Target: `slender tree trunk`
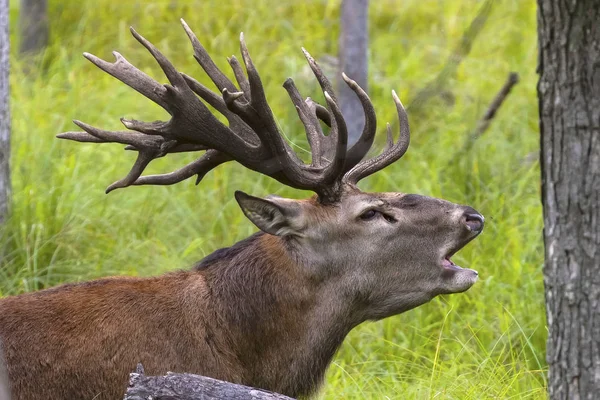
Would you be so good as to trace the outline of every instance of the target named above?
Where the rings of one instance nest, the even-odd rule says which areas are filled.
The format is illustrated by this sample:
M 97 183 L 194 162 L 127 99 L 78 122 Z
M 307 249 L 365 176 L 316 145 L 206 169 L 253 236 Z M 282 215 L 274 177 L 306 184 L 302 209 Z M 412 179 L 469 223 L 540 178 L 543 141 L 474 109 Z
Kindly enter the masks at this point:
M 10 148 L 10 121 L 9 98 L 9 7 L 8 0 L 0 0 L 0 223 L 6 219 L 10 197 L 10 172 L 9 168 Z
M 600 0 L 538 0 L 539 66 L 540 79 L 538 86 L 541 137 L 542 197 L 544 208 L 544 235 L 546 254 L 544 276 L 549 334 L 547 350 L 550 399 L 600 399 Z
M 20 5 L 20 14 L 19 18 L 20 32 L 20 45 L 19 50 L 21 54 L 38 52 L 47 46 L 49 37 L 49 26 L 47 12 L 47 0 L 21 0 Z
M 340 107 L 347 124 L 349 138 L 348 143 L 352 144 L 356 143 L 361 134 L 364 123 L 364 113 L 360 102 L 355 94 L 345 83 L 341 78 L 341 72 L 345 72 L 349 77 L 357 82 L 368 93 L 368 0 L 343 0 L 341 6 L 341 31 L 339 40 L 340 76 L 338 82 Z

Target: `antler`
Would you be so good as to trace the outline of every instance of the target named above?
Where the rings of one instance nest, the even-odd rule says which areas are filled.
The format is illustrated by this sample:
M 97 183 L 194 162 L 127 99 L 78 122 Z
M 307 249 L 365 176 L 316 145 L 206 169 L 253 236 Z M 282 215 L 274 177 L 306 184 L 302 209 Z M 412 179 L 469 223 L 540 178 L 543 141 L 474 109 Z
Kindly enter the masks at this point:
M 338 200 L 343 184 L 355 185 L 359 180 L 385 167 L 401 157 L 408 147 L 409 133 L 407 116 L 397 96 L 393 93 L 400 120 L 400 139 L 395 145 L 391 144 L 391 131 L 388 124 L 388 148 L 378 157 L 361 162 L 373 143 L 376 130 L 376 117 L 370 98 L 356 82 L 343 75 L 344 80 L 356 94 L 361 102 L 365 115 L 365 125 L 359 142 L 347 149 L 347 130 L 331 84 L 315 61 L 306 50 L 302 50 L 325 96 L 326 108 L 309 98 L 303 100 L 292 79 L 287 79 L 284 85 L 305 129 L 311 150 L 312 160 L 308 165 L 301 161 L 280 132 L 267 101 L 260 77 L 251 59 L 242 33 L 240 37 L 240 47 L 246 74 L 235 56 L 228 59 L 236 80 L 237 86 L 218 68 L 185 22 L 181 21 L 194 49 L 194 56 L 221 94 L 213 92 L 192 78 L 176 70 L 169 60 L 148 41 L 131 28 L 132 35 L 153 55 L 170 83 L 160 84 L 128 62 L 120 53 L 113 52 L 117 61 L 110 63 L 88 53 L 83 55 L 98 67 L 134 89 L 166 110 L 172 116 L 169 121 L 146 122 L 134 120 L 121 119 L 122 124 L 131 131 L 108 131 L 96 128 L 79 121 L 74 121 L 84 132 L 64 132 L 57 137 L 82 142 L 104 143 L 111 142 L 126 144 L 126 149 L 138 152 L 137 159 L 127 176 L 109 186 L 107 192 L 132 185 L 165 185 L 177 183 L 196 174 L 198 184 L 209 171 L 226 162 L 234 160 L 248 168 L 274 178 L 290 187 L 311 190 L 317 193 L 321 202 L 332 202 Z M 178 170 L 166 174 L 142 176 L 143 171 L 152 160 L 173 153 L 206 150 L 200 158 Z M 227 119 L 228 127 L 220 122 L 202 101 L 210 105 Z M 330 127 L 329 135 L 325 135 L 321 127 L 320 120 Z

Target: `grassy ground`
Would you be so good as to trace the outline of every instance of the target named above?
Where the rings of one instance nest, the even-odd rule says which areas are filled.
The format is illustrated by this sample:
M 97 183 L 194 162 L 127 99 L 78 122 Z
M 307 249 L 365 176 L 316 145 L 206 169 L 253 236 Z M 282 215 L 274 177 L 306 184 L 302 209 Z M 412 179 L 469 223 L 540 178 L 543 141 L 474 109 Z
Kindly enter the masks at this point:
M 218 168 L 198 188 L 188 181 L 173 187 L 135 187 L 104 195 L 104 188 L 125 174 L 134 160 L 118 146 L 82 145 L 53 139 L 56 133 L 77 128 L 69 121 L 74 118 L 106 128 L 119 128 L 119 116 L 153 120 L 166 117 L 164 111 L 85 61 L 80 55 L 85 50 L 109 60 L 113 49 L 164 82 L 150 56 L 127 32 L 130 24 L 154 43 L 184 72 L 202 78 L 178 19 L 183 16 L 223 69 L 226 56 L 239 52 L 236 37 L 243 30 L 256 63 L 264 78 L 269 99 L 281 125 L 296 141 L 300 152 L 306 145 L 300 137 L 300 125 L 281 84 L 292 75 L 305 95 L 316 96 L 317 86 L 308 74 L 299 47 L 306 46 L 316 57 L 337 53 L 338 15 L 339 1 L 144 1 L 86 0 L 63 2 L 50 0 L 52 41 L 42 60 L 28 61 L 13 57 L 12 93 L 14 213 L 0 237 L 0 296 L 36 290 L 67 281 L 79 281 L 112 274 L 153 275 L 189 265 L 215 249 L 246 237 L 256 229 L 242 215 L 232 197 L 236 188 L 258 196 L 273 193 L 294 197 L 305 196 L 235 165 Z M 420 193 L 472 205 L 487 217 L 486 232 L 454 258 L 456 262 L 479 270 L 482 280 L 466 294 L 443 297 L 403 315 L 363 325 L 351 333 L 331 367 L 321 397 L 327 399 L 431 399 L 545 398 L 545 328 L 542 275 L 543 250 L 541 238 L 542 221 L 539 190 L 537 103 L 535 95 L 536 74 L 535 3 L 518 0 L 497 1 L 469 56 L 444 88 L 444 96 L 432 99 L 424 109 L 410 114 L 413 137 L 410 150 L 401 161 L 362 183 L 363 189 Z M 481 1 L 379 0 L 371 2 L 370 92 L 380 121 L 396 121 L 390 90 L 396 89 L 406 104 L 440 69 L 481 5 Z M 458 151 L 511 69 L 520 73 L 521 80 L 487 132 L 466 154 Z M 185 154 L 157 161 L 151 171 L 168 171 L 192 159 Z M 18 2 L 11 1 L 11 17 L 16 27 Z M 28 77 L 21 72 L 24 66 L 31 71 Z

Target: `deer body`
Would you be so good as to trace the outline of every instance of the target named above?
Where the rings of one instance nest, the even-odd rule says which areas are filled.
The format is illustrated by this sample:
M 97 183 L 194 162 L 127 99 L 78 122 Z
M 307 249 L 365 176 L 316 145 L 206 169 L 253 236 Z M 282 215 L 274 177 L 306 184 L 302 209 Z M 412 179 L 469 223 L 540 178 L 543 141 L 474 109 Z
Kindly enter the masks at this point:
M 89 60 L 168 110 L 173 119 L 166 123 L 122 120 L 132 132 L 110 132 L 76 122 L 86 132 L 66 132 L 58 137 L 87 142 L 119 142 L 138 152 L 138 158 L 130 173 L 107 190 L 142 184 L 173 184 L 197 174 L 201 180 L 208 171 L 232 160 L 295 188 L 314 190 L 318 196 L 303 201 L 272 197 L 262 199 L 238 192 L 234 195 L 245 215 L 262 231 L 231 247 L 215 251 L 193 269 L 151 278 L 109 278 L 86 283 L 65 285 L 35 293 L 0 299 L 0 339 L 13 398 L 17 400 L 44 398 L 72 400 L 121 398 L 129 375 L 140 361 L 148 374 L 161 375 L 169 371 L 194 373 L 279 392 L 293 397 L 309 395 L 317 389 L 334 354 L 350 330 L 364 321 L 381 319 L 410 310 L 440 294 L 464 292 L 477 281 L 477 271 L 456 266 L 449 258 L 482 231 L 484 220 L 473 208 L 419 195 L 396 193 L 364 193 L 357 188 L 358 181 L 401 158 L 409 144 L 408 118 L 400 101 L 393 92 L 400 123 L 400 138 L 395 144 L 388 124 L 388 148 L 376 158 L 362 160 L 371 146 L 376 130 L 375 113 L 368 97 L 355 82 L 343 77 L 362 102 L 366 122 L 359 142 L 347 149 L 347 130 L 330 84 L 310 55 L 304 52 L 324 92 L 327 108 L 301 96 L 291 80 L 284 83 L 305 127 L 312 152 L 312 164 L 306 165 L 295 155 L 278 130 L 257 73 L 242 39 L 241 46 L 248 79 L 235 58 L 229 59 L 241 91 L 218 69 L 184 22 L 200 64 L 220 90 L 222 98 L 175 69 L 165 57 L 133 30 L 134 36 L 153 54 L 172 84 L 160 85 L 117 54 L 117 61 L 111 64 L 87 54 Z M 199 159 L 177 171 L 162 175 L 140 176 L 150 160 L 173 152 L 206 150 Z M 229 127 L 217 120 L 200 99 L 204 100 L 227 118 Z M 322 133 L 321 122 L 331 127 L 329 136 Z
M 453 281 L 442 276 L 445 271 L 415 271 L 421 252 L 414 252 L 415 259 L 404 265 L 390 261 L 422 242 L 422 237 L 398 236 L 397 253 L 375 247 L 373 251 L 383 254 L 383 263 L 373 273 L 372 254 L 356 254 L 348 242 L 364 237 L 338 224 L 339 243 L 331 243 L 330 252 L 321 253 L 317 231 L 310 234 L 312 240 L 306 241 L 259 233 L 227 249 L 218 250 L 189 271 L 180 271 L 153 278 L 111 278 L 78 284 L 69 284 L 50 289 L 0 300 L 0 328 L 14 399 L 52 398 L 57 399 L 112 399 L 120 397 L 126 388 L 127 376 L 142 361 L 147 374 L 162 375 L 169 371 L 194 373 L 271 390 L 292 396 L 308 395 L 317 389 L 335 352 L 351 329 L 367 319 L 379 319 L 405 311 L 428 301 L 436 295 L 451 290 L 443 284 L 455 285 Z M 468 241 L 474 236 L 465 226 L 457 237 L 458 241 Z M 476 273 L 465 269 L 468 287 L 476 280 Z M 448 212 L 464 209 L 446 202 Z M 397 269 L 398 276 L 392 276 L 386 268 Z M 396 194 L 399 204 L 408 197 Z M 305 202 L 308 208 L 317 207 L 313 202 Z M 428 199 L 422 205 L 440 200 Z

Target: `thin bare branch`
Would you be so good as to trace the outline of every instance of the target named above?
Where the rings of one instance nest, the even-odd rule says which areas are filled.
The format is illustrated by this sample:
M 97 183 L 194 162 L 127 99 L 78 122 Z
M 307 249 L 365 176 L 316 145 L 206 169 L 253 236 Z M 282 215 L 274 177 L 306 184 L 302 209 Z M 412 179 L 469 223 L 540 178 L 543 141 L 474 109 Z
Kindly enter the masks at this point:
M 451 54 L 443 67 L 437 76 L 425 85 L 425 87 L 418 91 L 414 98 L 407 107 L 410 112 L 419 112 L 431 98 L 441 93 L 449 80 L 456 75 L 456 72 L 461 62 L 468 56 L 477 37 L 485 25 L 487 19 L 491 12 L 494 0 L 485 0 L 475 17 L 463 35 L 459 44 Z
M 512 89 L 519 81 L 519 75 L 515 72 L 511 72 L 502 87 L 496 95 L 483 116 L 479 121 L 476 127 L 469 135 L 461 151 L 462 152 L 468 152 L 474 144 L 487 130 L 493 119 Z

